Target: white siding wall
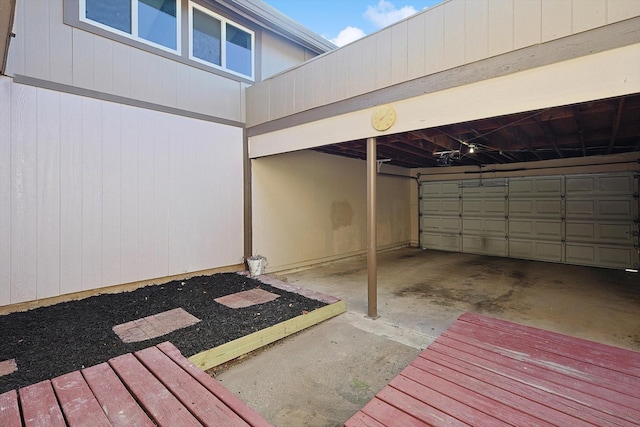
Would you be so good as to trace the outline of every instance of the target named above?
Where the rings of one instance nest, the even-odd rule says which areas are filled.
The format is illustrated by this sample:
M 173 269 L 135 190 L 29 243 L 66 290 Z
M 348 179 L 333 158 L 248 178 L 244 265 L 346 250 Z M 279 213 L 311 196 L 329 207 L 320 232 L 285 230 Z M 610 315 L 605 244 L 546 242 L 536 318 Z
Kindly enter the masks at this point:
M 243 253 L 242 192 L 242 130 L 238 128 L 16 84 L 10 78 L 0 78 L 0 306 L 74 292 L 240 263 Z

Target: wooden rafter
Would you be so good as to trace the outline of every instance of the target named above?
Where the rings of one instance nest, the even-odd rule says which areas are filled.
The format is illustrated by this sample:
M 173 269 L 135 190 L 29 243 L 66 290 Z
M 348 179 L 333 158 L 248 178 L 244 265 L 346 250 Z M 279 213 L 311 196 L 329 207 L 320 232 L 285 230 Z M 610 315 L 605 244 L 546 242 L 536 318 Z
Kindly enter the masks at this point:
M 543 132 L 548 141 L 551 143 L 554 149 L 560 158 L 564 157 L 561 151 L 558 147 L 557 138 L 554 133 L 549 122 L 544 122 L 537 117 L 533 119 L 535 122 Z
M 607 154 L 609 154 L 612 152 L 617 136 L 620 124 L 620 122 L 625 102 L 625 97 L 621 97 L 619 100 L 618 105 L 614 119 L 612 127 L 611 137 L 609 143 Z

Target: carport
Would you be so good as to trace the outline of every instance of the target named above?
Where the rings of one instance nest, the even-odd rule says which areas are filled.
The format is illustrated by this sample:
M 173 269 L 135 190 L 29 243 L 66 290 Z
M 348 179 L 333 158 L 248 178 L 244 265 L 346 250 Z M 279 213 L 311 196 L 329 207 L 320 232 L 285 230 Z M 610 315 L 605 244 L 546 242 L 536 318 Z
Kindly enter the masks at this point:
M 269 257 L 271 271 L 289 270 L 365 253 L 369 253 L 369 315 L 375 318 L 375 254 L 381 250 L 409 246 L 459 252 L 622 269 L 638 269 L 638 179 L 640 152 L 640 11 L 613 1 L 604 7 L 580 4 L 567 8 L 558 3 L 470 2 L 451 0 L 370 36 L 251 87 L 247 90 L 248 154 L 251 159 L 252 194 L 247 201 L 253 208 L 251 250 Z M 389 122 L 376 129 L 372 121 L 382 105 L 392 107 L 381 116 Z M 376 224 L 365 232 L 367 221 Z

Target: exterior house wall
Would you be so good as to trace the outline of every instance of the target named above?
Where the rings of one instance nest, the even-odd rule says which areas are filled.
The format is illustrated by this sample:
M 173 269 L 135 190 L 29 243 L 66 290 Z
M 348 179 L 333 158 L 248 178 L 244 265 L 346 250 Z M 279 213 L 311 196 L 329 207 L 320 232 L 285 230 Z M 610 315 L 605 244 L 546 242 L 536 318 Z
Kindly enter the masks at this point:
M 295 66 L 312 58 L 317 55 L 306 49 L 301 48 L 292 44 L 282 37 L 265 31 L 262 35 L 262 51 L 261 74 L 263 79 L 269 78 L 278 73 Z
M 69 20 L 78 8 L 78 0 L 18 0 L 5 76 L 0 76 L 0 277 L 0 306 L 111 286 L 239 265 L 244 254 L 244 152 L 245 90 L 252 82 L 186 60 L 102 30 L 87 29 Z M 316 54 L 310 48 L 270 31 L 245 15 L 237 15 L 237 19 L 255 31 L 256 76 L 277 73 Z M 188 1 L 182 1 L 182 16 L 185 21 Z M 183 27 L 182 47 L 185 52 L 187 30 Z
M 181 62 L 179 57 L 170 53 L 153 52 L 116 41 L 113 36 L 106 37 L 65 24 L 65 0 L 49 1 L 17 1 L 14 25 L 15 38 L 11 42 L 7 72 L 8 76 L 24 76 L 42 81 L 67 85 L 100 93 L 113 95 L 207 116 L 221 120 L 245 122 L 244 91 L 251 82 L 241 78 L 235 78 L 204 69 L 196 63 L 192 64 Z M 292 66 L 296 65 L 315 55 L 311 51 L 269 31 L 256 27 L 256 65 L 257 77 L 270 76 Z M 69 15 L 75 13 L 77 2 L 66 0 Z M 183 0 L 183 21 L 187 14 L 187 1 Z
M 479 0 L 449 0 L 369 36 L 253 86 L 247 92 L 248 128 L 328 104 L 334 103 L 360 95 L 513 51 L 559 39 L 613 23 L 640 16 L 640 2 L 632 0 L 503 0 L 499 1 Z M 517 67 L 516 63 L 506 63 L 503 67 Z
M 0 78 L 0 200 L 0 306 L 86 290 L 238 264 L 243 256 L 242 189 L 242 129 L 235 127 L 14 83 L 7 77 Z
M 268 270 L 275 271 L 366 253 L 367 240 L 366 162 L 332 156 L 312 151 L 300 151 L 281 155 L 252 160 L 253 182 L 253 219 L 254 253 L 264 255 L 268 261 Z M 378 242 L 380 249 L 409 245 L 411 241 L 411 214 L 410 193 L 418 189 L 415 180 L 404 177 L 380 176 L 378 180 Z M 392 172 L 403 173 L 401 169 L 389 168 Z
M 243 83 L 140 49 L 64 24 L 63 0 L 51 1 L 21 1 L 17 3 L 14 31 L 16 36 L 11 45 L 7 74 L 11 76 L 19 75 L 55 83 L 59 83 L 93 91 L 120 96 L 136 100 L 239 122 L 243 120 Z

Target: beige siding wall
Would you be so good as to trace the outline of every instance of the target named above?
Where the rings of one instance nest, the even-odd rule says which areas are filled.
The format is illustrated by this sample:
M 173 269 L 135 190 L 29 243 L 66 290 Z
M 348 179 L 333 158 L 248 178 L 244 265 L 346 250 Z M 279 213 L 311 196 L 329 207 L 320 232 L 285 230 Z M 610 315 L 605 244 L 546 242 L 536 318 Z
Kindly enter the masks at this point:
M 243 257 L 242 129 L 14 83 L 10 78 L 0 77 L 0 249 L 0 306 L 126 283 L 238 264 Z
M 571 35 L 640 15 L 640 1 L 632 0 L 450 0 L 372 35 L 256 85 L 248 91 L 248 127 L 403 82 L 515 50 Z
M 268 271 L 282 270 L 366 252 L 367 221 L 366 206 L 366 162 L 332 156 L 311 151 L 299 152 L 253 160 L 253 252 L 268 257 Z M 378 244 L 380 248 L 408 245 L 411 240 L 411 213 L 410 192 L 415 191 L 416 183 L 411 179 L 378 175 Z
M 266 79 L 282 71 L 300 64 L 316 55 L 309 51 L 293 44 L 284 38 L 273 33 L 265 32 L 262 35 L 262 64 L 261 62 L 262 79 Z
M 7 71 L 8 76 L 20 75 L 91 90 L 234 121 L 244 122 L 244 83 L 94 34 L 63 23 L 63 0 L 31 1 L 17 1 L 14 29 L 17 38 L 12 39 Z M 300 63 L 312 56 L 307 50 L 275 34 L 264 31 L 261 42 L 262 62 L 256 66 L 265 76 L 269 76 Z
M 253 158 L 325 145 L 333 143 L 356 140 L 378 135 L 392 134 L 514 113 L 570 104 L 640 92 L 640 44 L 635 44 L 515 73 L 498 78 L 489 79 L 440 91 L 412 97 L 392 103 L 398 115 L 395 124 L 386 132 L 375 132 L 371 125 L 372 107 L 262 134 L 249 137 L 249 154 Z
M 242 83 L 206 71 L 63 24 L 63 0 L 48 1 L 19 1 L 17 5 L 14 30 L 17 38 L 12 39 L 7 74 L 11 76 L 16 74 L 138 100 L 235 121 L 242 121 Z

